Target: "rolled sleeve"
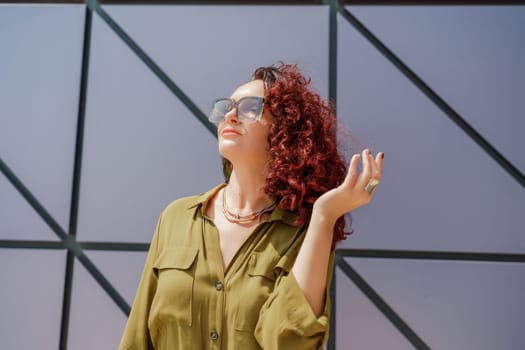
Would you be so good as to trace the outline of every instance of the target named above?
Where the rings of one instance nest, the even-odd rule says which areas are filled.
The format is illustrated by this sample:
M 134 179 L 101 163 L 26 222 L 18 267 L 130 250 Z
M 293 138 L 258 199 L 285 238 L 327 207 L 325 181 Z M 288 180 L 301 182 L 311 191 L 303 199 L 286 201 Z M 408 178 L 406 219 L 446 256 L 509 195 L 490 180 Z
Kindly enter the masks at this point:
M 302 290 L 299 286 L 292 272 L 281 276 L 278 281 L 275 289 L 261 309 L 258 322 L 255 331 L 255 336 L 260 346 L 264 349 L 289 349 L 293 348 L 308 349 L 321 349 L 328 337 L 329 324 L 331 305 L 329 290 L 333 265 L 333 255 L 332 253 L 329 269 L 328 281 L 325 291 L 325 303 L 323 312 L 320 317 L 316 317 Z

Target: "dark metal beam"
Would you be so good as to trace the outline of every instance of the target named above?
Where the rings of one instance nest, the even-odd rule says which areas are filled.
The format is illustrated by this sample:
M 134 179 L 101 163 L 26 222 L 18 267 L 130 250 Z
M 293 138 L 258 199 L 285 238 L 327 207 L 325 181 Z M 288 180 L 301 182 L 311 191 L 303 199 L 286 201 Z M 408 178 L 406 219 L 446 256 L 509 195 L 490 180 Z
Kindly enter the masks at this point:
M 465 252 L 443 251 L 426 251 L 404 250 L 385 250 L 363 249 L 338 249 L 337 254 L 346 257 L 377 258 L 394 259 L 438 260 L 461 261 L 497 262 L 508 262 L 521 263 L 525 262 L 525 254 L 492 253 L 488 252 L 484 253 L 480 252 Z
M 61 241 L 52 241 L 30 240 L 0 240 L 0 248 L 15 249 L 50 249 L 59 250 L 66 249 L 65 244 Z
M 418 0 L 397 0 L 399 1 L 391 0 L 359 0 L 355 1 L 349 0 L 344 1 L 340 1 L 341 4 L 348 5 L 361 5 L 365 6 L 369 5 L 372 6 L 381 5 L 385 6 L 396 5 L 405 6 L 403 5 L 414 6 L 454 6 L 458 5 L 465 6 L 474 6 L 493 5 L 497 6 L 504 5 L 518 5 L 525 4 L 525 1 L 521 0 L 504 0 L 500 1 L 494 0 L 485 0 L 487 1 L 480 0 L 474 1 L 476 0 L 468 1 L 470 0 L 456 1 L 440 1 Z
M 76 237 L 77 230 L 79 199 L 81 177 L 83 146 L 85 118 L 86 101 L 90 51 L 92 20 L 92 13 L 86 6 L 85 10 L 84 27 L 83 48 L 81 66 L 81 75 L 80 80 L 76 139 L 71 196 L 69 226 L 68 233 L 70 237 Z M 61 326 L 59 348 L 61 350 L 67 350 L 70 312 L 75 258 L 74 252 L 68 250 L 66 258 L 66 263 L 61 320 Z
M 327 5 L 331 0 L 238 0 L 223 1 L 215 0 L 125 0 L 102 0 L 100 4 L 117 5 L 267 5 L 276 6 L 280 5 L 289 6 L 298 6 Z M 377 5 L 401 6 L 405 5 L 412 6 L 452 6 L 456 5 L 469 6 L 477 6 L 492 5 L 496 6 L 507 5 L 525 5 L 525 0 L 504 0 L 500 1 L 494 0 L 482 0 L 444 1 L 414 0 L 358 0 L 354 1 L 350 0 L 343 0 L 338 2 L 344 5 L 378 6 Z M 80 4 L 85 2 L 81 0 L 0 0 L 0 4 L 22 4 L 26 3 L 37 4 Z
M 337 20 L 339 8 L 337 0 L 330 0 L 329 19 L 329 68 L 328 66 L 329 73 L 329 92 L 328 94 L 331 101 L 336 107 L 337 93 L 337 31 L 338 27 Z
M 114 251 L 128 251 L 143 252 L 147 252 L 149 248 L 150 243 L 141 243 L 119 242 L 79 242 L 81 248 L 85 250 L 91 250 Z
M 225 0 L 221 1 L 209 0 L 200 0 L 196 1 L 186 0 L 154 0 L 150 1 L 132 0 L 100 0 L 100 4 L 139 4 L 176 5 L 270 5 L 274 6 L 279 5 L 301 5 L 305 6 L 310 5 L 319 5 L 326 4 L 328 1 L 318 0 L 277 0 L 249 0 L 245 1 L 239 0 Z
M 337 22 L 338 10 L 339 4 L 338 6 L 337 0 L 330 0 L 329 17 L 329 46 L 328 59 L 329 63 L 328 66 L 329 88 L 328 95 L 331 103 L 335 106 L 337 106 L 337 30 L 338 26 Z M 332 270 L 332 278 L 330 288 L 331 309 L 330 318 L 329 335 L 327 345 L 326 343 L 327 350 L 336 350 L 336 275 L 335 270 L 336 268 L 335 263 Z
M 147 252 L 149 248 L 149 243 L 112 242 L 82 242 L 76 241 L 76 242 L 82 250 L 120 251 L 124 251 Z M 0 248 L 13 249 L 51 249 L 62 250 L 67 249 L 65 242 L 61 241 L 24 240 L 8 240 L 4 239 L 0 241 Z
M 378 5 L 397 5 L 420 6 L 453 6 L 457 5 L 466 6 L 474 6 L 493 5 L 497 6 L 504 5 L 518 5 L 525 4 L 525 1 L 521 0 L 504 0 L 500 1 L 494 0 L 487 0 L 485 1 L 481 0 L 477 0 L 468 1 L 470 0 L 456 1 L 440 1 L 418 0 L 397 0 L 399 1 L 391 0 L 359 0 L 355 1 L 349 0 L 344 1 L 340 1 L 341 4 L 348 5 L 361 5 L 365 6 L 369 5 L 373 6 Z
M 427 260 L 428 261 L 436 260 L 457 261 L 496 262 L 525 263 L 525 254 L 515 253 L 471 252 L 443 251 L 407 250 L 367 249 L 337 249 L 336 254 L 342 257 L 381 259 Z M 149 243 L 83 241 L 77 241 L 77 243 L 82 250 L 119 251 L 147 252 L 149 248 Z M 66 249 L 65 243 L 60 241 L 22 240 L 5 240 L 0 240 L 0 248 L 29 249 Z

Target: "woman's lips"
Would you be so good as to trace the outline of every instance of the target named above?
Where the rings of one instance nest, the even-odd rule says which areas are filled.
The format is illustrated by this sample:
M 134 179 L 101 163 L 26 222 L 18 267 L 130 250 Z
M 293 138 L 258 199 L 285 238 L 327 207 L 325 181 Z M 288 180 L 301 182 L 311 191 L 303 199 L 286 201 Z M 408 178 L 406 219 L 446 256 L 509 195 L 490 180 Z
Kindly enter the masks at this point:
M 239 130 L 232 128 L 224 128 L 221 133 L 221 135 L 225 136 L 230 135 L 242 135 L 242 134 Z

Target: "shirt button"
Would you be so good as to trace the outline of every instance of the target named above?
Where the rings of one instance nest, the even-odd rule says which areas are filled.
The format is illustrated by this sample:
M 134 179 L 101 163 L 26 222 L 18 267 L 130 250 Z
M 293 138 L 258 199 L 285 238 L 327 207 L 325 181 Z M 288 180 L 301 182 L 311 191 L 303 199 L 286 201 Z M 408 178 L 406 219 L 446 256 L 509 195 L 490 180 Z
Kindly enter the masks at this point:
M 213 340 L 217 340 L 219 335 L 218 334 L 215 330 L 212 330 L 210 333 L 210 338 Z
M 221 281 L 216 281 L 215 283 L 215 287 L 217 291 L 221 291 L 223 289 L 223 285 Z

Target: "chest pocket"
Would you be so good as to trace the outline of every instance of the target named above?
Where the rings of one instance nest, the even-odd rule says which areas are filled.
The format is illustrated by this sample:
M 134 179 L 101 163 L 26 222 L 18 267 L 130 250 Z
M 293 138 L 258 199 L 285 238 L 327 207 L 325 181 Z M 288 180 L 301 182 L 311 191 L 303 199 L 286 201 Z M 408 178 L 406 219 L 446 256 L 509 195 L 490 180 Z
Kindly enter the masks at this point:
M 176 249 L 167 249 L 162 251 L 155 262 L 153 267 L 154 271 L 158 278 L 157 289 L 152 304 L 152 315 L 157 322 L 157 325 L 161 324 L 174 322 L 181 326 L 192 326 L 192 317 L 195 271 L 196 265 L 195 261 L 198 254 L 198 249 L 189 247 L 181 247 Z
M 258 320 L 260 309 L 274 289 L 277 278 L 281 271 L 278 265 L 281 258 L 274 249 L 262 252 L 253 252 L 248 261 L 247 273 L 248 277 L 245 280 L 237 308 L 235 327 L 237 331 L 245 331 L 253 333 Z

